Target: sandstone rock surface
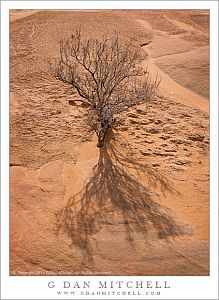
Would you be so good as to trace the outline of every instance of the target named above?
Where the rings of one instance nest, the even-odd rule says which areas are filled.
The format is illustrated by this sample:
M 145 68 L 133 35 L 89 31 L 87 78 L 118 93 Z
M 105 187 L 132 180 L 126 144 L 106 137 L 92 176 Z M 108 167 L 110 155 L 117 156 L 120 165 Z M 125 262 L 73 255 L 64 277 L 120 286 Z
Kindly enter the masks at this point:
M 209 49 L 208 24 L 209 17 L 207 11 L 137 11 L 38 11 L 34 13 L 18 11 L 11 14 L 10 35 L 10 93 L 10 275 L 83 275 L 87 272 L 92 275 L 194 275 L 209 275 L 209 115 L 208 89 Z M 80 105 L 72 105 L 72 101 L 77 98 L 75 91 L 51 77 L 45 58 L 57 56 L 59 39 L 70 36 L 72 29 L 81 23 L 85 35 L 99 37 L 107 27 L 110 31 L 118 29 L 122 35 L 134 35 L 149 54 L 150 71 L 153 77 L 158 71 L 161 81 L 158 95 L 148 102 L 128 111 L 123 117 L 125 121 L 109 135 L 106 149 L 100 153 L 96 145 L 96 138 L 86 123 L 86 108 Z

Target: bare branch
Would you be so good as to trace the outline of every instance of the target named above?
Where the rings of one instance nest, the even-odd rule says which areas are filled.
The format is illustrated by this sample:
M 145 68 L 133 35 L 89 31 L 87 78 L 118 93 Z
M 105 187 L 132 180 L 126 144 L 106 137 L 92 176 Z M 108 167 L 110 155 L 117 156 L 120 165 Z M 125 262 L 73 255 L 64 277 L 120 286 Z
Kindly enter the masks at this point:
M 88 114 L 88 122 L 93 130 L 97 133 L 99 141 L 99 146 L 103 146 L 106 131 L 113 127 L 113 115 L 121 112 L 148 100 L 156 93 L 159 83 L 158 76 L 154 81 L 150 77 L 147 68 L 143 69 L 140 65 L 143 61 L 147 59 L 147 55 L 141 47 L 136 47 L 131 41 L 124 43 L 119 37 L 117 32 L 111 37 L 104 35 L 100 40 L 94 39 L 86 39 L 82 38 L 81 30 L 79 27 L 71 36 L 70 40 L 61 40 L 59 58 L 50 64 L 52 72 L 56 79 L 63 81 L 72 86 L 77 92 L 83 101 L 91 107 L 91 113 Z

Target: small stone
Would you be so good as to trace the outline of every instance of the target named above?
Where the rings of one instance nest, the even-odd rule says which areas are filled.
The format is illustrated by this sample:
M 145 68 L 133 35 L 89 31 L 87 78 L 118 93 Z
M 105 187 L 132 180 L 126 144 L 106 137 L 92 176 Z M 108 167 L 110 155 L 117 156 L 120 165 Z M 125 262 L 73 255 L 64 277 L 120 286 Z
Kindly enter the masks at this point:
M 176 122 L 176 120 L 172 118 L 168 117 L 167 119 L 166 117 L 167 122 L 173 124 L 177 123 Z M 168 126 L 169 126 L 169 125 L 168 124 Z
M 148 136 L 146 137 L 151 136 L 151 134 L 143 132 L 143 133 L 140 134 L 143 136 Z
M 151 153 L 141 149 L 140 152 L 142 155 L 147 156 L 151 156 L 152 154 Z
M 170 146 L 167 145 L 169 144 L 163 143 L 161 144 L 159 144 L 159 149 L 164 150 L 166 152 L 176 152 L 177 151 L 176 147 Z
M 197 134 L 193 133 L 195 134 L 190 134 L 188 135 L 188 139 L 189 139 L 193 141 L 198 141 L 202 142 L 204 140 L 205 136 L 200 134 Z
M 171 147 L 163 150 L 167 151 L 165 152 L 176 152 L 178 150 L 174 147 Z
M 210 140 L 209 137 L 204 139 L 204 143 L 209 144 Z
M 172 138 L 171 137 L 170 141 L 176 144 L 181 144 L 190 145 L 191 143 L 191 142 L 185 139 L 175 138 L 176 137 Z
M 164 125 L 163 127 L 163 131 L 166 133 L 172 134 L 176 133 L 177 129 L 176 127 L 173 127 L 169 125 Z
M 148 127 L 146 130 L 148 133 L 155 134 L 160 132 L 160 130 L 158 128 L 154 127 Z
M 146 142 L 145 143 L 151 144 L 155 142 L 154 141 L 153 139 L 148 139 L 144 141 Z
M 146 125 L 150 122 L 148 122 L 144 120 L 140 120 L 139 123 L 142 125 Z
M 136 109 L 136 113 L 141 114 L 143 114 L 144 116 L 145 112 L 145 111 L 141 109 Z
M 170 135 L 166 135 L 164 134 L 162 135 L 158 138 L 165 140 L 169 139 L 170 137 Z
M 137 114 L 130 112 L 128 114 L 127 112 L 127 116 L 131 118 L 138 118 L 139 117 L 138 114 Z
M 118 128 L 122 131 L 127 131 L 128 129 L 128 127 L 124 126 L 122 126 Z M 130 134 L 131 134 L 131 133 L 130 132 Z
M 130 122 L 132 124 L 139 124 L 141 123 L 137 120 L 135 120 L 131 119 Z
M 206 144 L 201 142 L 197 142 L 197 144 L 196 145 L 200 148 L 205 150 L 207 146 Z
M 155 149 L 153 153 L 156 155 L 163 156 L 175 156 L 176 154 L 177 153 L 169 152 L 164 152 L 166 151 L 162 152 L 164 151 L 157 149 Z
M 175 164 L 178 165 L 184 165 L 192 163 L 191 162 L 191 160 L 189 160 L 186 158 L 176 158 L 174 161 Z
M 152 163 L 152 166 L 155 167 L 159 167 L 160 165 L 160 163 Z
M 181 114 L 182 117 L 191 117 L 191 115 L 187 114 L 189 113 L 183 112 Z
M 154 122 L 154 118 L 150 118 L 152 117 L 148 118 L 148 119 L 150 122 Z
M 184 155 L 187 157 L 191 156 L 192 154 L 193 153 L 189 150 L 187 150 Z

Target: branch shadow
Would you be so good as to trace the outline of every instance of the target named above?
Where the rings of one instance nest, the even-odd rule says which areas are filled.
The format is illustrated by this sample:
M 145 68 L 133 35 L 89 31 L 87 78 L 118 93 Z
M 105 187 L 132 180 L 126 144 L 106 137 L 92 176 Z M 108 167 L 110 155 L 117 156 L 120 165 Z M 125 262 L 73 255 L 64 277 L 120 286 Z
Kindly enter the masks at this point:
M 78 246 L 84 253 L 81 266 L 93 265 L 93 242 L 95 242 L 94 235 L 100 231 L 105 225 L 116 225 L 119 219 L 124 226 L 128 241 L 134 246 L 134 232 L 141 233 L 145 241 L 147 241 L 148 233 L 152 228 L 156 233 L 158 238 L 173 237 L 185 234 L 185 228 L 177 223 L 171 213 L 167 208 L 155 201 L 159 194 L 153 190 L 159 189 L 161 194 L 170 193 L 174 195 L 178 193 L 175 189 L 173 185 L 164 174 L 146 164 L 136 160 L 131 151 L 121 151 L 121 140 L 117 136 L 116 138 L 112 131 L 107 134 L 105 145 L 100 151 L 98 163 L 93 167 L 92 176 L 88 179 L 83 188 L 78 194 L 74 195 L 68 200 L 66 205 L 57 213 L 57 233 L 62 230 L 67 233 L 73 245 Z M 142 176 L 146 177 L 148 182 L 147 186 L 143 185 L 140 180 Z

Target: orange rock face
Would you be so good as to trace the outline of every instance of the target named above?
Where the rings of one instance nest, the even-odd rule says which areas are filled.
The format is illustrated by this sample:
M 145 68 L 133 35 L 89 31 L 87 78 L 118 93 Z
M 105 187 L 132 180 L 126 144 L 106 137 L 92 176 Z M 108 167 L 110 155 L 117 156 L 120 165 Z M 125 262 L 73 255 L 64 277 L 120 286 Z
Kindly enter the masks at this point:
M 209 275 L 209 36 L 209 16 L 207 11 L 154 11 L 115 11 L 12 11 L 10 18 L 10 162 L 10 269 L 11 275 L 205 275 Z M 151 100 L 128 111 L 121 116 L 124 120 L 117 128 L 107 134 L 105 149 L 97 149 L 95 135 L 86 124 L 87 108 L 80 104 L 72 105 L 77 96 L 74 90 L 51 76 L 46 59 L 58 56 L 58 42 L 63 37 L 68 37 L 76 25 L 81 25 L 85 35 L 98 37 L 107 29 L 111 31 L 118 29 L 122 36 L 133 36 L 149 55 L 149 71 L 153 77 L 158 73 L 161 80 L 158 95 Z

